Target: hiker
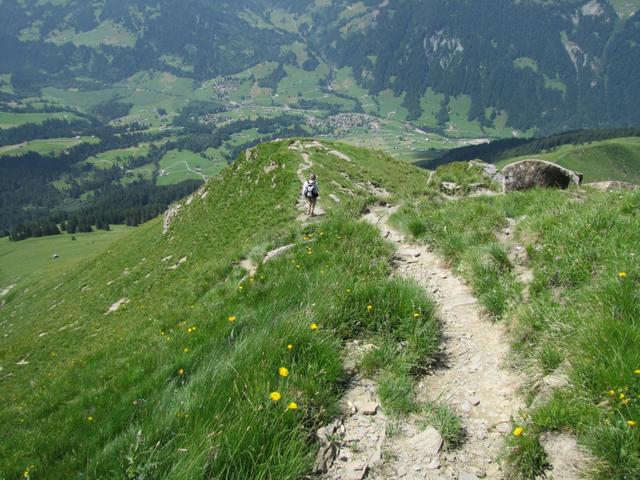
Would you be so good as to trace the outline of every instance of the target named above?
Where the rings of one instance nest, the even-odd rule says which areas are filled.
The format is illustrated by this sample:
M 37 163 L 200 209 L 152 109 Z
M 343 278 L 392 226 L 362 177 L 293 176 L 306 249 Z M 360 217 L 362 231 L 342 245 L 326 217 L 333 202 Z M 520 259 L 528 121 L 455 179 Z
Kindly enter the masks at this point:
M 317 182 L 315 174 L 311 174 L 308 180 L 305 181 L 302 190 L 302 196 L 307 199 L 308 205 L 308 210 L 307 214 L 310 216 L 315 216 L 315 208 L 319 191 Z

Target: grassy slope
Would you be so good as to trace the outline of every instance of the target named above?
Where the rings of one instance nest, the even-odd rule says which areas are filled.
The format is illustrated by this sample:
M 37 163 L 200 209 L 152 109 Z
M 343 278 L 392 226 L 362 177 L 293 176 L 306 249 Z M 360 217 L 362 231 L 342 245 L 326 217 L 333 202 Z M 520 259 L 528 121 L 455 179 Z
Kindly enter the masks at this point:
M 67 112 L 59 113 L 24 113 L 4 112 L 0 111 L 0 128 L 10 128 L 22 125 L 28 123 L 41 123 L 49 119 L 58 119 L 71 121 L 79 118 L 75 115 Z
M 0 413 L 0 477 L 17 477 L 27 468 L 32 478 L 268 478 L 297 478 L 309 470 L 314 450 L 307 432 L 333 413 L 343 377 L 341 355 L 343 339 L 367 334 L 378 344 L 407 343 L 403 353 L 389 359 L 405 377 L 417 362 L 432 353 L 437 337 L 430 304 L 419 289 L 403 281 L 389 279 L 391 251 L 374 228 L 352 219 L 368 198 L 353 182 L 371 178 L 386 188 L 409 193 L 422 189 L 424 173 L 379 154 L 344 146 L 337 147 L 357 160 L 351 163 L 318 152 L 311 155 L 323 186 L 321 202 L 330 207 L 331 178 L 357 193 L 351 203 L 340 191 L 341 206 L 305 233 L 313 238 L 307 242 L 294 219 L 299 186 L 296 172 L 301 159 L 284 142 L 263 144 L 251 158 L 240 160 L 207 185 L 207 195 L 184 208 L 167 236 L 162 236 L 160 220 L 149 222 L 96 258 L 67 273 L 64 280 L 42 279 L 10 293 L 0 315 L 3 335 L 0 339 L 0 400 L 5 407 Z M 259 268 L 254 279 L 247 279 L 236 262 L 249 254 L 260 257 L 266 249 L 294 241 L 292 252 Z M 123 297 L 130 301 L 115 313 L 104 315 L 110 305 Z M 268 400 L 272 390 L 283 395 L 279 403 Z M 288 367 L 290 376 L 278 377 L 278 367 Z M 273 160 L 278 167 L 267 173 L 263 168 Z M 297 402 L 298 410 L 287 410 L 289 402 Z M 312 321 L 319 325 L 317 332 L 310 329 Z M 183 256 L 187 261 L 172 269 Z
M 86 258 L 94 255 L 102 251 L 113 242 L 121 237 L 131 230 L 130 228 L 116 225 L 109 231 L 98 231 L 91 233 L 78 233 L 73 236 L 77 239 L 72 241 L 72 236 L 67 234 L 38 238 L 33 238 L 18 242 L 10 242 L 7 237 L 0 240 L 0 287 L 4 287 L 20 279 L 24 282 L 28 277 L 54 277 L 74 266 Z M 60 255 L 58 259 L 53 259 L 54 254 Z
M 640 267 L 637 255 L 640 244 L 640 193 L 609 193 L 536 190 L 499 197 L 462 199 L 454 202 L 421 201 L 396 215 L 395 221 L 425 241 L 435 245 L 470 282 L 483 305 L 494 318 L 508 320 L 512 329 L 516 363 L 527 372 L 533 399 L 539 378 L 568 363 L 572 388 L 560 390 L 546 406 L 534 410 L 521 421 L 526 433 L 521 437 L 512 437 L 508 453 L 513 467 L 512 478 L 532 478 L 541 472 L 545 459 L 536 440 L 542 431 L 567 431 L 573 433 L 596 454 L 600 462 L 595 477 L 605 479 L 640 478 L 640 433 L 629 421 L 640 421 L 640 376 L 634 373 L 640 366 L 640 351 L 637 347 L 640 338 L 638 284 Z M 508 225 L 509 217 L 520 221 L 514 241 L 525 247 L 534 276 L 527 301 L 505 246 L 496 241 L 496 234 Z
M 619 138 L 577 146 L 569 145 L 562 146 L 550 152 L 524 157 L 520 157 L 504 160 L 498 163 L 499 167 L 527 158 L 537 158 L 553 162 L 570 169 L 584 173 L 584 182 L 592 182 L 610 180 L 618 180 L 636 183 L 640 183 L 640 138 Z
M 11 145 L 0 147 L 0 156 L 17 156 L 22 155 L 28 152 L 35 152 L 43 155 L 56 154 L 82 143 L 98 143 L 99 139 L 84 136 L 79 138 L 65 138 L 43 139 L 33 140 L 23 144 Z

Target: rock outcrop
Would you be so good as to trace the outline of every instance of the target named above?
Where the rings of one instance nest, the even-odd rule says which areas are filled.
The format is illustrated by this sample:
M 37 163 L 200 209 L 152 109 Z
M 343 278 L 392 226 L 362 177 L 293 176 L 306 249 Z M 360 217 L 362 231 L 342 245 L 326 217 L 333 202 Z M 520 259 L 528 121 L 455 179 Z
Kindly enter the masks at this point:
M 505 192 L 530 189 L 536 187 L 552 187 L 565 189 L 572 185 L 579 185 L 582 180 L 582 174 L 566 169 L 558 165 L 546 161 L 534 159 L 518 161 L 503 168 L 502 173 L 505 178 Z
M 470 167 L 477 167 L 483 170 L 486 175 L 494 182 L 500 185 L 504 185 L 505 181 L 504 174 L 500 173 L 495 165 L 478 160 L 472 160 L 468 163 Z
M 595 189 L 603 192 L 607 192 L 619 190 L 636 190 L 640 187 L 636 184 L 620 181 L 604 181 L 602 182 L 597 182 L 585 184 L 585 186 L 591 187 Z

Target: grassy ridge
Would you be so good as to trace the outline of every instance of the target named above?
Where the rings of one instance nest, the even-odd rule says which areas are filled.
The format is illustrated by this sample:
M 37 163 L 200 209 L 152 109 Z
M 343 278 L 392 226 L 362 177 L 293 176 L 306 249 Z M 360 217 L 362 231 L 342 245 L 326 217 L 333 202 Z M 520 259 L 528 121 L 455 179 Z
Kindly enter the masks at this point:
M 431 354 L 438 336 L 430 302 L 413 284 L 389 278 L 391 251 L 374 228 L 352 219 L 369 197 L 355 185 L 376 178 L 385 189 L 404 184 L 409 192 L 424 183 L 424 174 L 380 154 L 334 145 L 355 159 L 352 163 L 318 152 L 311 154 L 323 185 L 321 202 L 330 202 L 326 195 L 333 193 L 344 200 L 325 220 L 302 232 L 294 220 L 300 157 L 287 149 L 288 142 L 275 142 L 259 146 L 250 158 L 240 160 L 207 185 L 207 195 L 186 206 L 166 237 L 162 235 L 158 219 L 143 226 L 99 256 L 66 274 L 64 282 L 45 279 L 9 294 L 0 314 L 3 335 L 0 339 L 0 398 L 5 407 L 0 414 L 0 477 L 65 478 L 81 476 L 93 478 L 297 478 L 309 470 L 315 448 L 308 438 L 310 429 L 333 414 L 344 378 L 341 347 L 345 339 L 365 335 L 380 343 L 407 342 L 403 354 L 398 357 L 400 381 L 410 377 L 416 362 Z M 264 251 L 287 242 L 296 245 L 287 255 L 260 267 L 254 278 L 248 278 L 237 262 L 245 256 L 261 257 Z M 339 166 L 348 177 L 339 176 L 343 186 L 354 191 L 354 198 L 334 188 L 329 171 Z M 129 299 L 117 312 L 104 315 L 114 301 Z M 269 399 L 272 392 L 279 392 L 279 401 Z M 286 367 L 288 376 L 279 375 L 280 367 Z
M 573 170 L 584 173 L 584 182 L 593 182 L 611 180 L 617 180 L 635 183 L 640 183 L 640 139 L 636 137 L 630 138 L 619 138 L 591 143 L 584 145 L 564 145 L 547 153 L 531 155 L 504 160 L 498 163 L 499 167 L 528 158 L 537 158 L 553 162 Z
M 531 380 L 531 399 L 536 393 L 539 379 L 560 367 L 568 369 L 572 387 L 557 391 L 549 403 L 535 409 L 521 421 L 525 434 L 512 437 L 509 452 L 514 478 L 531 478 L 542 473 L 545 459 L 537 440 L 543 431 L 566 431 L 574 434 L 597 456 L 595 478 L 626 479 L 640 477 L 640 435 L 634 423 L 640 421 L 640 350 L 636 347 L 640 338 L 638 288 L 640 266 L 637 254 L 640 243 L 639 193 L 608 193 L 539 190 L 498 197 L 463 199 L 453 202 L 420 202 L 399 212 L 393 220 L 424 240 L 435 245 L 470 282 L 488 312 L 511 323 L 516 360 Z M 508 218 L 519 222 L 515 241 L 525 247 L 534 277 L 527 298 L 507 248 L 497 240 L 496 234 L 508 225 Z

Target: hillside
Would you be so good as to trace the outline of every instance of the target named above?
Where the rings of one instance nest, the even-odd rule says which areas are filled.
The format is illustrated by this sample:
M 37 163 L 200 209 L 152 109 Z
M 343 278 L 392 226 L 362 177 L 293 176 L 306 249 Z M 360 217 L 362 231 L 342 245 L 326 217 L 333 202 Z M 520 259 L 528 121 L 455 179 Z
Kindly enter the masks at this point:
M 185 205 L 165 236 L 160 218 L 144 225 L 96 258 L 61 276 L 17 285 L 5 298 L 0 313 L 3 335 L 0 339 L 1 424 L 0 473 L 11 478 L 24 474 L 33 478 L 68 478 L 84 472 L 94 478 L 225 478 L 297 478 L 309 469 L 314 447 L 308 436 L 309 428 L 331 419 L 345 376 L 342 367 L 343 341 L 357 337 L 375 337 L 377 342 L 408 342 L 398 380 L 403 382 L 416 362 L 431 356 L 436 332 L 428 300 L 410 283 L 388 278 L 392 252 L 373 228 L 351 219 L 375 193 L 386 189 L 408 194 L 421 189 L 427 176 L 381 154 L 337 145 L 348 161 L 320 149 L 310 149 L 315 171 L 322 180 L 322 206 L 335 212 L 301 230 L 296 223 L 300 157 L 286 141 L 262 145 L 223 172 Z M 292 242 L 294 248 L 285 256 L 261 266 L 252 278 L 240 266 L 241 259 L 261 260 L 266 251 Z M 408 328 L 416 312 L 424 312 L 423 326 Z M 268 399 L 271 391 L 280 391 L 283 400 L 276 404 Z M 277 370 L 285 365 L 292 375 L 278 380 Z M 367 304 L 375 305 L 376 315 L 368 313 Z M 299 408 L 286 410 L 293 401 Z
M 497 196 L 479 170 L 455 163 L 430 174 L 377 152 L 335 143 L 292 139 L 262 144 L 247 152 L 179 206 L 165 234 L 161 217 L 140 226 L 100 255 L 57 277 L 26 278 L 5 294 L 0 309 L 0 401 L 5 407 L 0 413 L 0 477 L 67 478 L 82 475 L 94 478 L 298 478 L 311 472 L 320 439 L 314 433 L 338 415 L 340 397 L 352 398 L 366 384 L 380 404 L 379 416 L 345 416 L 346 438 L 330 440 L 355 462 L 368 437 L 355 423 L 365 418 L 379 440 L 380 461 L 369 466 L 374 475 L 397 475 L 405 461 L 423 468 L 438 459 L 446 479 L 471 471 L 497 478 L 532 478 L 558 465 L 553 442 L 574 445 L 569 458 L 592 478 L 623 479 L 640 475 L 638 389 L 637 260 L 639 193 L 541 190 Z M 321 180 L 320 215 L 310 220 L 300 213 L 300 177 L 313 170 Z M 484 197 L 450 199 L 439 192 L 440 182 L 452 179 L 473 189 L 485 181 Z M 434 458 L 424 458 L 423 437 L 435 427 L 442 437 Z M 338 463 L 327 475 L 336 479 L 348 464 Z M 576 441 L 590 452 L 580 453 Z
M 640 180 L 640 137 L 620 138 L 598 142 L 592 142 L 581 145 L 567 145 L 539 154 L 532 155 L 534 157 L 556 163 L 572 170 L 584 173 L 584 182 L 594 182 L 612 180 L 624 181 L 639 184 Z M 519 160 L 533 157 L 529 155 L 528 156 L 509 158 L 498 162 L 497 166 L 502 167 Z
M 150 119 L 153 105 L 173 110 L 187 99 L 209 100 L 237 91 L 256 104 L 371 113 L 448 133 L 453 137 L 493 135 L 510 136 L 513 131 L 549 130 L 638 123 L 636 95 L 638 72 L 638 0 L 615 0 L 523 2 L 510 0 L 467 2 L 401 0 L 392 4 L 377 1 L 337 2 L 243 0 L 237 3 L 157 0 L 79 2 L 72 0 L 42 3 L 32 0 L 22 2 L 6 1 L 0 4 L 3 50 L 0 56 L 0 86 L 4 101 L 42 96 L 36 103 L 59 106 L 118 101 L 121 111 L 116 117 Z M 132 113 L 125 109 L 127 103 L 136 105 Z M 145 77 L 161 74 L 150 82 Z

